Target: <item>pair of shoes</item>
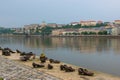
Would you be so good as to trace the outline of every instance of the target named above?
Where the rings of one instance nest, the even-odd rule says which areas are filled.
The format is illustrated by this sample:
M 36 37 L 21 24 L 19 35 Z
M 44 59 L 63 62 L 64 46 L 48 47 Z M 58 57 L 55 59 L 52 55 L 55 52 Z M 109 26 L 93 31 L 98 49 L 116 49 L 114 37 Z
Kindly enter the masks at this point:
M 94 75 L 94 73 L 87 70 L 88 69 L 79 68 L 78 71 L 79 75 L 83 75 L 92 76 Z

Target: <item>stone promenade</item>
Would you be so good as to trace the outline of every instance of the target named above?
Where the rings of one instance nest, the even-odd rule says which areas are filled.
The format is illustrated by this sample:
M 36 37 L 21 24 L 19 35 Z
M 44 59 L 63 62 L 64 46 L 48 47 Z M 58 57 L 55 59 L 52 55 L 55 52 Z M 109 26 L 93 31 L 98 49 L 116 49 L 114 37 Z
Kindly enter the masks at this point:
M 2 56 L 0 56 L 0 77 L 4 78 L 6 80 L 62 80 L 56 77 L 43 72 L 37 70 L 27 66 L 23 65 L 11 60 L 7 59 Z

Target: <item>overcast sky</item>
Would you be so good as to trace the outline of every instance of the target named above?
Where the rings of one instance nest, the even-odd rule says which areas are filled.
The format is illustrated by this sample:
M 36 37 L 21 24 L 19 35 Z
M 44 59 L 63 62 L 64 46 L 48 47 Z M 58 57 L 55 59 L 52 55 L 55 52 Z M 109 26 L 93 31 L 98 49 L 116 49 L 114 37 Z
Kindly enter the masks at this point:
M 120 0 L 0 0 L 0 26 L 7 27 L 21 27 L 26 24 L 39 24 L 43 21 L 45 21 L 47 23 L 65 23 L 65 24 L 76 21 L 85 20 L 99 20 L 108 21 L 112 21 L 116 19 L 120 19 Z

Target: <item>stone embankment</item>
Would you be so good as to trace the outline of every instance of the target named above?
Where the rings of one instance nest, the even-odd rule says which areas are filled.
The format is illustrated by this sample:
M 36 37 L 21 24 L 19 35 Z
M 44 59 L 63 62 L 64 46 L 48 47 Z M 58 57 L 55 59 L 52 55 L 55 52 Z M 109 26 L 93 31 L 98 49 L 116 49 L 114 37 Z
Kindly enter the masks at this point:
M 45 73 L 40 71 L 27 66 L 21 64 L 17 62 L 7 59 L 2 56 L 0 56 L 0 77 L 4 78 L 6 80 L 62 80 L 58 78 L 49 74 Z

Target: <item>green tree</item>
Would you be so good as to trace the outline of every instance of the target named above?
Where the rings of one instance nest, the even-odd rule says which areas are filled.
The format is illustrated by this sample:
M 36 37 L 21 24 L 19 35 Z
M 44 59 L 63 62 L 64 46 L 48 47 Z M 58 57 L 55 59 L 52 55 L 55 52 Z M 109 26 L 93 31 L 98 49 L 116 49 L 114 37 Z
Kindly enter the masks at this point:
M 86 30 L 85 32 L 81 32 L 82 35 L 88 35 L 89 34 Z
M 39 28 L 37 26 L 35 34 L 37 35 L 41 34 Z
M 68 33 L 65 33 L 65 35 L 68 35 Z
M 98 35 L 103 35 L 102 31 L 100 31 L 99 30 Z
M 74 25 L 73 28 L 78 29 L 76 28 L 81 28 L 81 24 L 76 24 L 78 25 Z
M 106 35 L 107 35 L 107 31 L 103 31 L 103 34 Z
M 0 28 L 0 34 L 11 34 L 15 31 L 8 28 Z
M 72 33 L 67 33 L 70 35 L 72 35 Z
M 96 35 L 96 32 L 89 32 L 89 35 Z
M 99 30 L 98 35 L 107 35 L 107 31 L 100 31 Z
M 35 32 L 35 30 L 34 29 L 30 29 L 30 34 L 34 34 Z
M 48 36 L 52 33 L 52 29 L 54 28 L 48 27 L 47 26 L 41 29 L 41 35 L 43 36 L 47 35 Z
M 75 32 L 71 33 L 74 35 L 77 35 L 77 33 Z

